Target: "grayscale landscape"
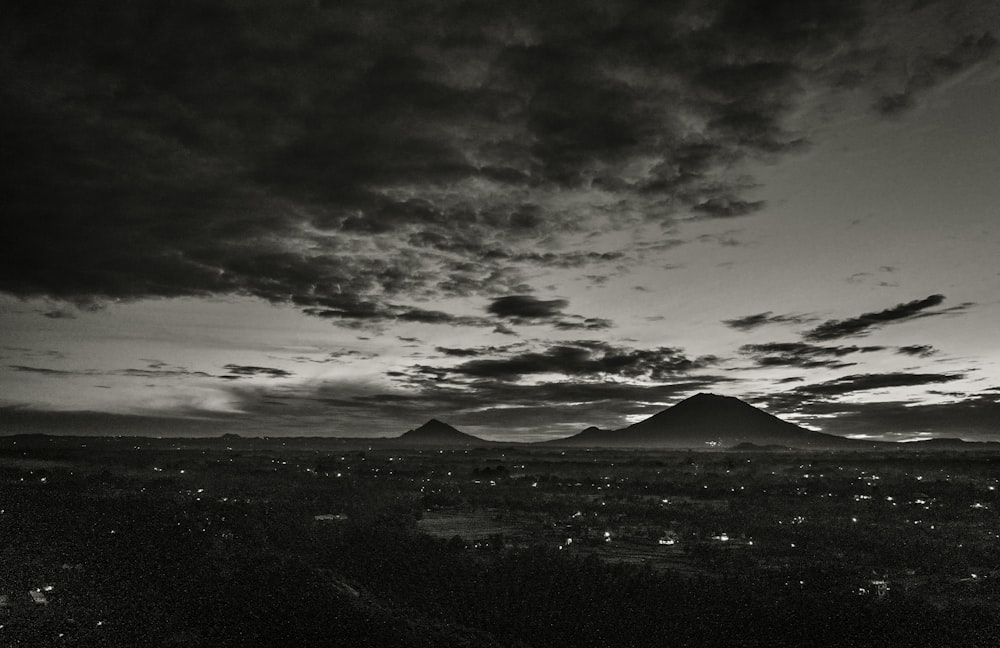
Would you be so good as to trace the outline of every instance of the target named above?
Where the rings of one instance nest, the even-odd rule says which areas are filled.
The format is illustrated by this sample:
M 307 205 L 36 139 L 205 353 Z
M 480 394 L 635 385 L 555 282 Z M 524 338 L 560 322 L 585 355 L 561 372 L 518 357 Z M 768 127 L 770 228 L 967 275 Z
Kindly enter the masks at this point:
M 8 0 L 0 31 L 0 646 L 635 648 L 646 647 L 993 648 L 1000 644 L 1000 213 L 1000 11 L 992 0 L 767 0 L 575 1 L 227 0 L 46 3 Z

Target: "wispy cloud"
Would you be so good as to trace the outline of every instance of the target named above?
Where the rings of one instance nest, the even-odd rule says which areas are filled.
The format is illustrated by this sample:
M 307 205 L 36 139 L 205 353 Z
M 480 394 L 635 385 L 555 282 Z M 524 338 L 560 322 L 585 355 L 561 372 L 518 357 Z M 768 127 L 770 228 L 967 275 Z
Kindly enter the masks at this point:
M 897 353 L 912 356 L 923 358 L 929 357 L 938 353 L 937 349 L 930 345 L 909 345 L 896 348 Z
M 470 360 L 451 368 L 437 368 L 436 370 L 448 374 L 505 380 L 514 380 L 526 375 L 549 374 L 562 374 L 567 376 L 596 378 L 615 377 L 644 379 L 656 381 L 664 381 L 694 370 L 702 369 L 716 362 L 714 357 L 689 358 L 681 349 L 664 347 L 652 349 L 639 349 L 615 346 L 606 343 L 593 341 L 579 341 L 575 343 L 551 346 L 541 351 L 520 352 L 499 358 L 479 359 Z
M 913 108 L 916 104 L 918 95 L 960 72 L 994 55 L 997 49 L 998 42 L 995 36 L 987 32 L 976 35 L 968 35 L 947 52 L 933 53 L 926 53 L 914 59 L 908 66 L 908 74 L 902 81 L 902 87 L 899 91 L 880 97 L 875 103 L 874 108 L 883 115 L 894 116 Z
M 845 376 L 829 381 L 796 387 L 795 392 L 801 395 L 816 396 L 837 396 L 855 392 L 897 387 L 920 386 L 945 383 L 963 379 L 965 374 L 915 373 L 901 373 L 863 374 Z
M 53 376 L 118 376 L 148 378 L 166 378 L 186 376 L 210 377 L 210 374 L 181 367 L 174 367 L 163 364 L 152 364 L 145 368 L 132 368 L 104 370 L 100 369 L 60 369 L 23 365 L 8 365 L 8 367 L 16 371 Z
M 741 354 L 748 356 L 759 366 L 779 366 L 809 368 L 841 368 L 855 364 L 839 360 L 845 356 L 860 353 L 869 353 L 883 350 L 887 347 L 877 346 L 822 346 L 798 342 L 790 343 L 773 343 L 742 345 L 739 350 Z
M 775 324 L 801 324 L 816 320 L 816 318 L 812 316 L 801 314 L 774 314 L 770 311 L 759 313 L 726 320 L 722 322 L 731 328 L 744 331 L 749 331 L 766 325 Z
M 247 377 L 254 377 L 261 376 L 271 378 L 283 378 L 293 376 L 292 372 L 278 368 L 244 365 L 228 364 L 223 367 L 229 373 L 220 377 L 228 379 L 235 379 Z
M 51 375 L 79 375 L 79 372 L 64 370 L 30 366 L 24 365 L 8 365 L 8 367 L 16 371 Z
M 945 300 L 944 295 L 937 294 L 921 299 L 899 304 L 881 311 L 864 313 L 858 316 L 841 320 L 829 320 L 804 333 L 804 338 L 811 341 L 824 341 L 842 338 L 863 336 L 878 328 L 891 324 L 927 317 L 958 313 L 971 308 L 974 304 L 966 303 L 943 309 L 937 309 Z

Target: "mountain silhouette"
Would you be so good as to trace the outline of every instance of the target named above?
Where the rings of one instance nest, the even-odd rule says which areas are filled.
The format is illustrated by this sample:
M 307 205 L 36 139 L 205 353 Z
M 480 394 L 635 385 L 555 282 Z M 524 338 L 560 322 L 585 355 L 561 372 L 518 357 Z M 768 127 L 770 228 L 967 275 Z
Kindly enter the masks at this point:
M 415 429 L 410 430 L 402 435 L 395 440 L 406 444 L 447 445 L 484 445 L 490 442 L 462 432 L 450 425 L 436 419 L 432 419 Z
M 813 431 L 782 420 L 737 398 L 705 393 L 699 393 L 653 416 L 622 429 L 612 431 L 591 427 L 572 437 L 552 442 L 556 444 L 604 447 L 709 448 L 727 448 L 746 443 L 758 446 L 774 445 L 798 448 L 844 448 L 868 446 L 872 443 Z

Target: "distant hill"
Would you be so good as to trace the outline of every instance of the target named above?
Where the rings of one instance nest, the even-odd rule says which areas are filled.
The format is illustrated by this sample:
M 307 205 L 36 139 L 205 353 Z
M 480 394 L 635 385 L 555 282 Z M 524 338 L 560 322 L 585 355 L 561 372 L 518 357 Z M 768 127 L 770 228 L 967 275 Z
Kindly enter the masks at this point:
M 902 443 L 898 444 L 901 449 L 910 450 L 930 451 L 949 450 L 958 450 L 962 451 L 971 450 L 995 450 L 1000 447 L 1000 442 L 990 441 L 981 442 L 973 441 L 965 441 L 960 438 L 940 437 Z
M 777 446 L 797 448 L 842 449 L 874 447 L 873 443 L 812 431 L 782 420 L 737 398 L 705 393 L 700 393 L 644 420 L 619 430 L 612 431 L 591 427 L 572 437 L 551 442 L 551 444 L 600 447 L 701 448 L 728 448 L 742 444 L 752 444 L 756 446 Z
M 607 437 L 607 435 L 611 435 L 616 434 L 614 430 L 601 429 L 595 426 L 592 426 L 585 429 L 576 435 L 569 438 L 582 442 L 588 442 L 592 440 L 597 440 L 599 441 Z M 554 441 L 557 442 L 570 439 L 562 439 Z
M 453 445 L 488 445 L 490 442 L 462 432 L 450 425 L 436 419 L 432 419 L 415 429 L 410 430 L 399 437 L 390 441 L 411 445 Z

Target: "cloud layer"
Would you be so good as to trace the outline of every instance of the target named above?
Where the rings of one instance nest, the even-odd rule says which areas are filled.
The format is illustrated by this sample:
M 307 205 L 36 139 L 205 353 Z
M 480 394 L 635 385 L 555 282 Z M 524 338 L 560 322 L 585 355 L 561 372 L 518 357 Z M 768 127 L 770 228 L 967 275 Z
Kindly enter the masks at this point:
M 878 110 L 891 114 L 911 105 L 917 95 L 994 52 L 994 37 L 954 30 L 937 55 L 927 54 L 899 80 L 878 64 L 906 54 L 870 40 L 882 21 L 898 18 L 899 8 L 852 1 L 675 3 L 669 5 L 493 2 L 164 3 L 145 1 L 125 4 L 90 2 L 61 7 L 14 1 L 6 8 L 0 62 L 3 227 L 0 246 L 0 290 L 19 296 L 48 296 L 90 306 L 109 299 L 240 294 L 297 306 L 312 314 L 355 325 L 381 319 L 454 324 L 445 312 L 421 309 L 420 302 L 439 297 L 523 295 L 530 268 L 572 268 L 628 261 L 631 250 L 588 248 L 586 236 L 649 222 L 667 224 L 678 218 L 735 218 L 764 207 L 742 194 L 754 182 L 736 172 L 738 162 L 799 151 L 807 142 L 788 122 L 807 89 L 903 86 L 880 101 Z
M 944 309 L 937 309 L 945 300 L 944 295 L 936 294 L 923 299 L 903 303 L 881 311 L 864 313 L 858 316 L 841 320 L 828 320 L 804 334 L 804 338 L 811 341 L 825 341 L 848 337 L 856 337 L 865 336 L 873 330 L 890 324 L 928 317 L 960 312 L 974 305 L 967 303 Z
M 705 367 L 713 363 L 715 358 L 689 358 L 678 348 L 632 349 L 613 346 L 602 342 L 583 341 L 572 345 L 555 345 L 541 352 L 525 352 L 498 359 L 479 359 L 467 361 L 449 370 L 450 372 L 473 377 L 506 380 L 534 374 L 561 374 L 566 376 L 642 378 L 662 382 L 673 378 L 680 374 Z

